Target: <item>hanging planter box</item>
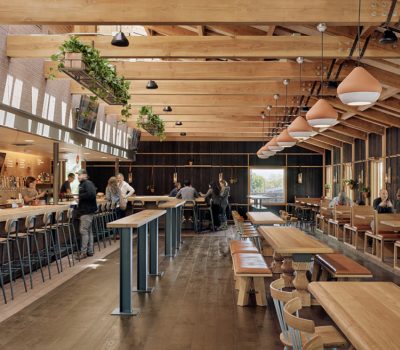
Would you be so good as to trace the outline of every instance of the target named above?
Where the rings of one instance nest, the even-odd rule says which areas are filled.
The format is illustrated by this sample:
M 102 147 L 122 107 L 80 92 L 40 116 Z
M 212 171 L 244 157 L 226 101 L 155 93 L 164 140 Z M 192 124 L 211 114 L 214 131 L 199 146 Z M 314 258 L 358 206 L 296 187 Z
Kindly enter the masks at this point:
M 71 69 L 84 70 L 86 69 L 86 67 L 82 59 L 82 53 L 65 53 L 63 63 L 65 68 Z
M 152 135 L 157 137 L 161 140 L 165 139 L 165 124 L 159 116 L 152 113 L 152 108 L 148 106 L 143 106 L 139 112 L 139 115 L 137 121 L 137 126 L 142 128 Z

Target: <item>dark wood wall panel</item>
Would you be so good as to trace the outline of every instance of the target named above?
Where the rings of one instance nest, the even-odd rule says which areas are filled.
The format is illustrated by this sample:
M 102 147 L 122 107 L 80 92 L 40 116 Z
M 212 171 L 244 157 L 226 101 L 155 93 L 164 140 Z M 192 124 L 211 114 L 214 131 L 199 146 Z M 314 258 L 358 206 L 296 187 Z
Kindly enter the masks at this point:
M 333 164 L 340 164 L 341 162 L 341 149 L 337 147 L 334 147 L 333 150 Z
M 345 163 L 352 162 L 352 145 L 350 144 L 344 143 L 343 148 L 343 158 L 342 162 Z
M 381 157 L 382 155 L 382 137 L 381 135 L 373 134 L 369 134 L 368 139 L 369 137 L 369 157 Z
M 390 183 L 387 184 L 387 189 L 389 193 L 390 198 L 394 199 L 396 196 L 397 190 L 400 189 L 400 161 L 399 157 L 391 157 L 393 158 L 388 158 L 386 162 L 386 172 L 387 174 L 391 173 L 390 179 Z
M 355 161 L 365 160 L 366 158 L 365 145 L 365 140 L 355 139 Z
M 387 131 L 386 141 L 386 145 L 387 149 L 386 148 L 387 155 L 396 155 L 400 154 L 400 143 L 399 139 L 400 135 L 400 129 L 398 128 L 388 128 Z
M 331 165 L 332 156 L 332 152 L 328 150 L 326 150 L 325 153 L 325 164 L 327 165 Z
M 306 168 L 302 167 L 300 168 L 288 168 L 287 173 L 287 192 L 288 190 L 287 198 L 288 202 L 293 202 L 295 196 L 300 197 L 322 197 L 322 167 L 314 168 Z M 302 184 L 297 184 L 297 175 L 299 171 L 301 171 L 303 180 Z

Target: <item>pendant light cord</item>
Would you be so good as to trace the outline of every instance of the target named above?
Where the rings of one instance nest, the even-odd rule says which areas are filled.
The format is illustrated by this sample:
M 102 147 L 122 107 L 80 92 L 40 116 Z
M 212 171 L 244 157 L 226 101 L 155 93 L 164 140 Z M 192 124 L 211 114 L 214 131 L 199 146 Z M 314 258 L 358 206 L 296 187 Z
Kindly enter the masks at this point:
M 320 98 L 323 98 L 323 67 L 324 49 L 324 31 L 322 31 L 321 34 L 321 70 L 320 74 L 321 84 L 320 94 Z
M 358 28 L 357 32 L 358 40 L 358 49 L 359 53 L 358 55 L 357 66 L 360 66 L 361 54 L 361 0 L 359 0 L 358 3 Z

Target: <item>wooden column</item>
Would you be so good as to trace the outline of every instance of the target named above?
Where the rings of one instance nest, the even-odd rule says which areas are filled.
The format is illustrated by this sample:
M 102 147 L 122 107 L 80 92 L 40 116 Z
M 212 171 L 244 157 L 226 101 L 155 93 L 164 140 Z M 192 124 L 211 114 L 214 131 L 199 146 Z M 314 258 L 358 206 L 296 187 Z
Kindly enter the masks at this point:
M 53 204 L 58 204 L 59 197 L 60 181 L 60 173 L 59 152 L 59 143 L 55 142 L 53 145 Z

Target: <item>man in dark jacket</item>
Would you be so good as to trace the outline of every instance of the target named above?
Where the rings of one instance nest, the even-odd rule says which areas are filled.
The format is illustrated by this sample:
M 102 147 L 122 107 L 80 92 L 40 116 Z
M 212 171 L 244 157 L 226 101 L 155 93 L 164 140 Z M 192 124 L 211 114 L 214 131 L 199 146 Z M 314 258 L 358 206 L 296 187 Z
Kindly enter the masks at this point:
M 82 169 L 78 172 L 79 188 L 79 198 L 77 210 L 80 221 L 81 246 L 80 259 L 84 259 L 88 256 L 93 256 L 93 240 L 92 223 L 94 214 L 97 209 L 96 194 L 96 190 L 94 185 L 88 178 L 86 170 Z

